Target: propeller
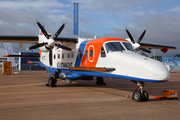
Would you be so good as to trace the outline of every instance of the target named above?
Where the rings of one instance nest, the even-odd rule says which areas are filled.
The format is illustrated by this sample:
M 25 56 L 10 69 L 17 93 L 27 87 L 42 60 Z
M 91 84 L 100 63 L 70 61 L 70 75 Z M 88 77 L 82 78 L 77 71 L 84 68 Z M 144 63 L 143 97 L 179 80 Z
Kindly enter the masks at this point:
M 135 40 L 134 39 L 126 27 L 126 31 L 132 43 L 135 44 Z
M 151 51 L 147 49 L 140 47 L 139 48 L 139 49 L 145 52 L 150 53 L 151 53 Z
M 50 46 L 49 53 L 49 63 L 52 67 L 52 46 Z
M 42 43 L 36 44 L 26 49 L 27 50 L 35 49 L 41 47 L 45 46 L 46 49 L 49 50 L 49 63 L 52 67 L 52 50 L 54 46 L 54 45 L 65 50 L 72 51 L 74 50 L 70 48 L 59 43 L 56 43 L 55 40 L 60 34 L 64 28 L 66 24 L 67 23 L 63 23 L 56 33 L 54 34 L 53 38 L 49 35 L 45 29 L 37 19 L 36 22 L 39 27 L 43 33 L 44 35 L 47 39 L 48 40 L 43 40 L 46 42 Z
M 36 22 L 39 27 L 43 33 L 46 38 L 49 39 L 49 36 L 46 30 L 45 29 L 37 19 Z
M 74 51 L 74 50 L 61 44 L 59 43 L 55 43 L 56 46 L 65 50 L 70 51 Z
M 42 43 L 36 44 L 26 49 L 27 50 L 35 49 L 43 46 L 49 44 L 46 42 L 44 43 Z
M 131 41 L 134 45 L 137 44 L 135 45 L 139 47 L 135 48 L 136 50 L 138 48 L 143 51 L 149 53 L 151 53 L 151 51 L 147 49 L 140 47 L 140 43 L 144 36 L 146 32 L 146 30 L 143 31 L 143 32 L 137 41 L 136 43 L 135 41 L 131 34 L 126 27 L 126 31 Z
M 53 39 L 56 39 L 62 31 L 64 28 L 66 24 L 65 22 L 63 25 L 62 23 L 62 25 L 55 34 L 54 33 Z
M 138 43 L 140 43 L 144 36 L 146 32 L 146 30 L 144 30 L 144 31 L 139 38 L 137 42 Z

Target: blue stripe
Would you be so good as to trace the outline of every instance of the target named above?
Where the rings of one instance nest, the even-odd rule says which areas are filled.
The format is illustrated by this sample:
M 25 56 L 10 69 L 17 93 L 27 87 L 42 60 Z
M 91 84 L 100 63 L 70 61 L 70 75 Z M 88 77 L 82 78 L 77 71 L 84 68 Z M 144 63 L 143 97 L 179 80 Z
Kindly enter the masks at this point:
M 47 66 L 42 63 L 40 63 L 41 67 L 46 67 L 47 69 L 50 73 L 48 76 L 50 77 L 53 73 L 58 72 L 58 69 L 62 70 L 60 71 L 66 74 L 66 78 L 69 79 L 74 80 L 79 78 L 83 76 L 89 76 L 104 77 L 108 77 L 113 78 L 124 79 L 137 81 L 148 82 L 166 82 L 169 80 L 160 80 L 146 79 L 134 77 L 122 75 L 113 74 L 109 73 L 96 72 L 84 71 L 75 71 L 67 69 L 57 68 L 52 68 Z
M 80 51 L 82 56 L 80 58 L 77 54 L 76 63 L 75 61 L 75 66 L 73 67 L 80 67 L 80 66 L 83 56 L 86 45 L 90 40 L 86 41 L 83 41 L 80 45 L 78 53 L 78 55 Z
M 107 73 L 95 72 L 83 71 L 83 75 L 89 76 L 104 77 L 116 78 L 120 79 L 124 79 L 137 81 L 150 82 L 165 82 L 169 80 L 163 80 L 165 81 L 159 80 L 146 79 L 134 77 L 122 75 L 113 74 Z

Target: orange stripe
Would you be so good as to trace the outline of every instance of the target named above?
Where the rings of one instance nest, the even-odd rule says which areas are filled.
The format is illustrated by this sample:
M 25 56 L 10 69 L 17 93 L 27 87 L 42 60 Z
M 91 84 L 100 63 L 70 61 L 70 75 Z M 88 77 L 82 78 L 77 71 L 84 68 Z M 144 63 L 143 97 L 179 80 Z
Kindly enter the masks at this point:
M 82 67 L 80 68 L 69 68 L 72 70 L 81 70 L 94 71 L 106 71 L 106 69 L 104 68 L 92 68 Z
M 42 53 L 39 49 L 39 53 L 41 56 Z
M 89 56 L 89 52 L 88 50 L 90 50 L 94 47 L 93 53 L 93 57 L 95 58 L 89 58 L 91 60 L 88 60 L 88 58 L 87 56 L 86 58 L 85 55 L 86 52 L 84 52 L 84 53 L 80 67 L 96 67 L 97 62 L 101 51 L 101 47 L 105 42 L 112 41 L 126 41 L 127 43 L 127 40 L 120 38 L 113 38 L 107 37 L 109 38 L 102 38 L 89 41 L 86 46 L 85 51 L 87 51 L 88 51 L 88 56 Z M 91 47 L 92 45 L 93 47 Z

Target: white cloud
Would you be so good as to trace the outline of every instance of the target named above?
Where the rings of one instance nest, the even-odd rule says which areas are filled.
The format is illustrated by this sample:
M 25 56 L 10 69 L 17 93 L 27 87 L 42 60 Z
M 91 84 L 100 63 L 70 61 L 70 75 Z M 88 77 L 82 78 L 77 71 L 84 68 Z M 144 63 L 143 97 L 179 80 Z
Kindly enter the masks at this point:
M 168 11 L 175 12 L 180 12 L 180 6 L 177 6 L 173 8 Z
M 180 15 L 177 13 L 180 12 L 180 7 L 175 1 L 171 2 L 172 0 L 161 1 L 159 0 L 125 0 L 87 0 L 75 0 L 79 3 L 80 13 L 80 19 L 81 37 L 93 37 L 95 34 L 99 37 L 117 37 L 126 38 L 125 27 L 129 28 L 136 40 L 145 28 L 148 32 L 142 42 L 155 43 L 162 43 L 170 45 L 176 45 L 175 43 L 179 42 L 179 31 L 180 21 L 179 23 Z M 74 0 L 67 0 L 63 1 L 53 0 L 17 0 L 15 1 L 0 1 L 0 35 L 37 35 L 38 31 L 38 27 L 35 22 L 37 18 L 45 27 L 47 31 L 53 34 L 58 30 L 62 23 L 67 22 L 66 26 L 61 35 L 64 36 L 73 37 L 72 33 L 73 25 L 73 4 Z M 168 4 L 169 2 L 173 4 L 171 9 Z

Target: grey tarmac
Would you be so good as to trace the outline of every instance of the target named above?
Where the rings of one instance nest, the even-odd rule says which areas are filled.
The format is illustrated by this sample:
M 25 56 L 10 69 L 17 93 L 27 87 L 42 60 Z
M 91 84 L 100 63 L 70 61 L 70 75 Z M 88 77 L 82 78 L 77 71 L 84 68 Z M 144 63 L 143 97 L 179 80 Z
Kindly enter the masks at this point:
M 163 83 L 146 83 L 144 89 L 148 92 L 150 96 L 149 101 L 145 102 L 136 102 L 130 98 L 125 97 L 128 95 L 132 97 L 132 93 L 137 87 L 137 85 L 128 80 L 105 78 L 106 86 L 99 86 L 95 84 L 96 82 L 95 80 L 89 81 L 83 81 L 81 80 L 73 81 L 71 85 L 68 85 L 59 79 L 56 87 L 51 88 L 45 86 L 48 80 L 48 73 L 45 71 L 22 71 L 15 74 L 9 75 L 2 75 L 0 72 L 0 116 L 1 120 L 67 120 L 131 120 L 162 120 L 176 120 L 180 119 L 180 100 L 156 100 L 152 97 L 157 96 L 161 96 L 160 92 L 165 89 L 176 89 L 180 93 L 180 74 L 176 73 L 171 73 L 171 77 L 169 82 Z

